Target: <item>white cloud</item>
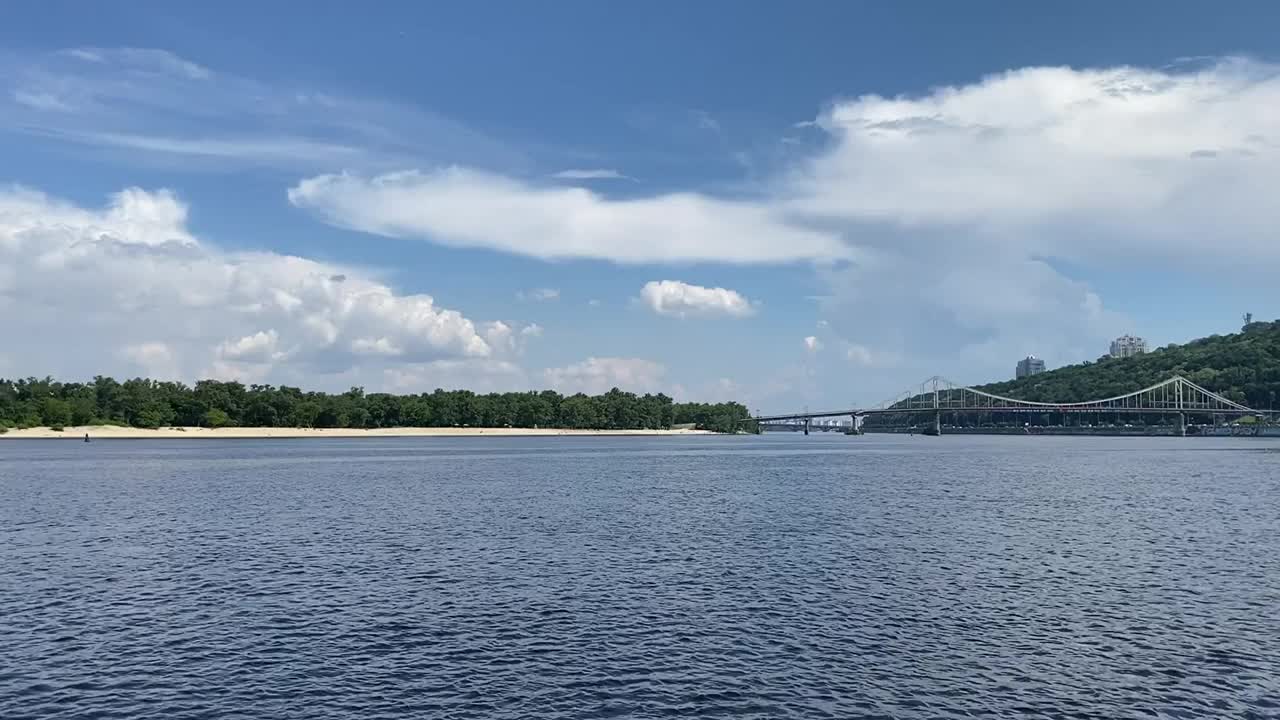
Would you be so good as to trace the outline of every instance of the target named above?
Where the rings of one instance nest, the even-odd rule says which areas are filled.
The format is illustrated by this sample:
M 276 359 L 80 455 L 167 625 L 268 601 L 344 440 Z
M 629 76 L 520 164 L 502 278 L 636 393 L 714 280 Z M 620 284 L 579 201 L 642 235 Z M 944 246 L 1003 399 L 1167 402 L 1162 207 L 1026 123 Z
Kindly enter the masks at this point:
M 188 380 L 210 371 L 222 375 L 322 380 L 325 375 L 377 368 L 387 357 L 411 363 L 500 359 L 512 344 L 490 345 L 504 337 L 496 322 L 481 329 L 457 311 L 437 307 L 430 295 L 403 295 L 358 271 L 307 259 L 264 252 L 230 252 L 202 243 L 186 229 L 186 207 L 171 193 L 129 189 L 115 195 L 106 209 L 84 209 L 30 190 L 0 190 L 0 336 L 26 338 L 21 359 L 25 372 L 75 378 L 99 373 L 132 374 L 138 369 Z M 100 347 L 117 348 L 121 366 L 91 350 Z M 58 326 L 57 334 L 36 331 Z
M 632 180 L 634 179 L 614 169 L 568 169 L 553 174 L 551 177 L 558 179 L 581 180 Z
M 304 180 L 288 191 L 292 204 L 312 211 L 331 224 L 389 237 L 420 237 L 454 247 L 484 248 L 546 259 L 599 259 L 625 263 L 704 261 L 739 263 L 768 263 L 848 257 L 849 252 L 834 234 L 790 225 L 781 214 L 757 204 L 713 199 L 697 194 L 670 194 L 632 200 L 610 200 L 584 188 L 542 187 L 474 170 L 455 167 L 431 172 L 400 172 L 369 178 L 352 175 L 323 175 Z
M 1091 263 L 1110 262 L 1119 257 L 1186 264 L 1215 242 L 1229 239 L 1233 260 L 1280 259 L 1270 228 L 1280 219 L 1280 208 L 1263 191 L 1280 178 L 1280 117 L 1267 109 L 1280 105 L 1280 66 L 1242 60 L 1226 60 L 1194 72 L 1172 72 L 1124 67 L 1104 69 L 1028 68 L 990 76 L 970 85 L 942 88 L 922 97 L 863 97 L 836 104 L 818 120 L 835 142 L 786 179 L 787 207 L 826 220 L 858 223 L 860 244 L 901 243 L 883 226 L 954 228 L 952 243 L 964 240 L 977 255 L 990 245 Z
M 277 351 L 279 334 L 273 329 L 247 335 L 235 340 L 226 340 L 218 346 L 218 354 L 220 358 L 231 361 L 268 362 L 279 358 L 282 354 Z
M 496 354 L 506 356 L 515 356 L 523 353 L 527 345 L 530 341 L 539 337 L 543 334 L 543 327 L 533 322 L 518 329 L 502 321 L 492 321 L 482 325 L 482 334 L 488 344 Z
M 560 298 L 560 290 L 555 288 L 535 288 L 528 291 L 521 291 L 517 293 L 517 299 L 521 301 L 530 302 L 542 302 L 555 301 Z
M 803 344 L 806 351 L 811 354 L 815 354 L 823 349 L 824 345 L 818 337 L 814 336 L 808 336 L 803 339 Z
M 754 313 L 753 303 L 736 291 L 719 287 L 709 288 L 673 280 L 649 281 L 640 290 L 640 299 L 657 314 L 681 317 L 694 316 L 718 316 L 745 317 Z
M 638 393 L 663 391 L 663 379 L 666 370 L 663 365 L 649 360 L 634 358 L 602 357 L 589 357 L 585 361 L 558 368 L 548 368 L 543 373 L 545 383 L 550 387 L 566 394 L 581 392 L 589 394 L 599 394 L 615 388 Z

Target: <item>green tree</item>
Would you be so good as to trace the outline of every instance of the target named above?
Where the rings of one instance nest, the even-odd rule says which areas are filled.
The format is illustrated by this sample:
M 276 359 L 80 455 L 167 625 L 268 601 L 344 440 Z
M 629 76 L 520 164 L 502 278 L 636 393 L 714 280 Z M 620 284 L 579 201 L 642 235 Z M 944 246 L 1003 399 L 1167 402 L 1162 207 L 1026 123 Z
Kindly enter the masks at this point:
M 73 415 L 71 405 L 67 401 L 54 397 L 46 397 L 41 402 L 41 420 L 44 426 L 59 427 L 71 424 Z
M 232 425 L 232 418 L 223 410 L 219 408 L 212 408 L 206 412 L 203 423 L 206 427 L 213 428 L 218 428 Z

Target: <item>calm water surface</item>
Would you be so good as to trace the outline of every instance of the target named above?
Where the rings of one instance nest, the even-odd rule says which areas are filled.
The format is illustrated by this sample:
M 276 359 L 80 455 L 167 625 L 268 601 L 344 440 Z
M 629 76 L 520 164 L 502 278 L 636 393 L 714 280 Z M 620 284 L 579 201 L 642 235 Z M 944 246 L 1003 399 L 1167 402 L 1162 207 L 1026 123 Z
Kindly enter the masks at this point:
M 1280 717 L 1280 442 L 1270 440 L 1123 438 L 862 437 L 773 435 L 760 438 L 494 438 L 243 441 L 0 441 L 0 718 L 639 718 Z

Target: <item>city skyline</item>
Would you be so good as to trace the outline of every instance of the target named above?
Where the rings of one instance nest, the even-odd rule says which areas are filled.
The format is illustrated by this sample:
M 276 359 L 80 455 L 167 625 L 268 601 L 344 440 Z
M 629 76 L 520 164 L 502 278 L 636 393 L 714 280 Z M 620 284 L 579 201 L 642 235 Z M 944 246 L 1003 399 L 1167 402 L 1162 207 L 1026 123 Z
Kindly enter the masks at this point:
M 1207 24 L 1198 12 L 1166 5 L 1085 3 L 1054 11 L 1000 4 L 839 6 L 812 13 L 724 2 L 677 6 L 605 8 L 581 2 L 501 8 L 386 6 L 371 14 L 333 5 L 301 24 L 290 9 L 235 2 L 200 8 L 142 2 L 105 9 L 57 1 L 11 7 L 0 62 L 0 305 L 0 332 L 23 341 L 0 348 L 0 376 L 219 378 L 339 391 L 354 385 L 400 393 L 446 389 L 664 392 L 684 401 L 736 400 L 768 412 L 839 400 L 872 403 L 935 374 L 973 385 L 1004 379 L 1027 347 L 1054 367 L 1098 359 L 1108 342 L 1137 327 L 1153 348 L 1235 329 L 1243 306 L 1265 319 L 1280 316 L 1264 271 L 1280 260 L 1269 230 L 1280 218 L 1265 192 L 1280 175 L 1280 128 L 1270 108 L 1280 101 L 1280 68 L 1266 18 L 1280 17 L 1267 3 L 1242 4 Z M 848 28 L 864 29 L 866 41 L 847 43 Z

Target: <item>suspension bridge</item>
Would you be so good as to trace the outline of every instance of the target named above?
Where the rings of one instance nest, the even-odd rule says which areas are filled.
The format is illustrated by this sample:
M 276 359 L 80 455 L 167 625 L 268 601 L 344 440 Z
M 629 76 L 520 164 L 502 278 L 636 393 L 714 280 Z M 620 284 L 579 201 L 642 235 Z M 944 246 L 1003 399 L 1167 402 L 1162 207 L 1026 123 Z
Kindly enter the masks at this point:
M 1131 393 L 1081 402 L 1040 402 L 1016 399 L 953 383 L 937 376 L 877 406 L 816 412 L 806 410 L 796 413 L 757 416 L 753 418 L 761 426 L 802 426 L 807 435 L 815 418 L 850 418 L 855 432 L 867 417 L 890 415 L 928 418 L 925 434 L 942 434 L 942 415 L 992 415 L 1010 413 L 1125 415 L 1162 415 L 1177 416 L 1177 434 L 1186 434 L 1187 416 L 1237 418 L 1244 417 L 1274 417 L 1273 411 L 1259 411 L 1210 391 L 1179 375 Z

